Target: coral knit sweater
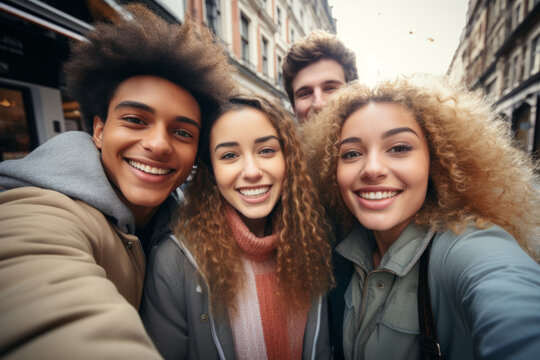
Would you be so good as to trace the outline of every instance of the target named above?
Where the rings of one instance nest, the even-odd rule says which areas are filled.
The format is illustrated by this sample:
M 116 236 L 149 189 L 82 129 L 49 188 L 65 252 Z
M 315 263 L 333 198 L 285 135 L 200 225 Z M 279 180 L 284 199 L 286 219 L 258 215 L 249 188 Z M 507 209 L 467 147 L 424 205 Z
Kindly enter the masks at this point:
M 277 295 L 276 254 L 277 233 L 263 238 L 259 238 L 252 234 L 236 212 L 232 207 L 227 206 L 226 215 L 236 241 L 243 254 L 242 260 L 246 278 L 245 283 L 237 295 L 237 314 L 229 313 L 237 358 L 241 360 L 272 359 L 301 359 L 302 355 L 303 339 L 309 308 L 294 311 L 290 309 L 285 298 Z

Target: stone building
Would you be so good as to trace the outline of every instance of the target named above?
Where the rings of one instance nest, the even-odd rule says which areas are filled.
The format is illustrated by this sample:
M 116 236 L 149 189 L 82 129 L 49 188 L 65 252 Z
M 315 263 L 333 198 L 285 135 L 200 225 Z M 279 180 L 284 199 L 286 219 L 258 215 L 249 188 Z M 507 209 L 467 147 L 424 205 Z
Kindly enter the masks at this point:
M 69 41 L 84 41 L 86 32 L 92 29 L 92 23 L 97 20 L 106 20 L 125 13 L 124 5 L 135 0 L 1 0 L 0 5 L 0 160 L 21 157 L 40 144 L 59 133 L 69 130 L 85 130 L 78 111 L 78 104 L 71 100 L 66 93 L 61 67 L 69 54 Z M 210 27 L 219 38 L 238 70 L 238 82 L 243 90 L 279 99 L 285 107 L 290 107 L 282 85 L 280 64 L 290 44 L 314 29 L 323 29 L 335 33 L 335 23 L 327 0 L 136 0 L 144 3 L 151 9 L 169 22 L 181 23 L 187 15 L 193 16 L 197 21 Z
M 252 91 L 264 96 L 272 96 L 280 99 L 283 105 L 290 106 L 282 85 L 281 62 L 290 44 L 301 37 L 306 36 L 312 29 L 322 29 L 335 33 L 335 21 L 332 17 L 327 0 L 192 0 L 190 5 L 191 13 L 202 23 L 206 24 L 213 29 L 223 42 L 239 71 L 239 82 L 245 90 Z
M 494 109 L 511 123 L 520 147 L 526 152 L 540 154 L 540 0 L 469 0 L 466 24 L 461 36 L 460 42 L 448 71 L 449 76 L 458 81 L 463 81 L 472 89 L 482 89 L 493 103 Z

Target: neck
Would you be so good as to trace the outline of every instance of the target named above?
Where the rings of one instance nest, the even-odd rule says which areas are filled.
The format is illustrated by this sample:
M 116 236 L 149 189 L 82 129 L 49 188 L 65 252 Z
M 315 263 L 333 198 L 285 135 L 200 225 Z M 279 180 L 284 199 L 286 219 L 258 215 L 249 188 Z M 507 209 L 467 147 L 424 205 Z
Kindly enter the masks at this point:
M 121 202 L 125 204 L 129 209 L 133 215 L 134 220 L 136 229 L 140 229 L 146 226 L 152 218 L 159 206 L 154 207 L 150 207 L 138 206 L 133 204 L 128 201 L 120 190 L 111 182 L 111 185 L 116 193 Z
M 377 247 L 373 254 L 373 262 L 376 269 L 379 265 L 381 260 L 390 247 L 398 238 L 405 229 L 410 222 L 410 220 L 399 225 L 387 230 L 381 231 L 373 230 L 374 237 L 377 243 Z
M 236 210 L 231 206 L 227 204 L 225 207 L 225 214 L 236 243 L 248 259 L 259 262 L 264 261 L 275 255 L 275 251 L 277 243 L 278 237 L 277 231 L 270 235 L 264 236 L 259 236 L 250 230 L 247 225 Z M 264 234 L 264 226 L 262 231 Z
M 265 237 L 266 225 L 268 217 L 263 218 L 259 219 L 251 219 L 246 217 L 241 214 L 239 214 L 240 217 L 251 233 L 258 237 Z
M 134 216 L 135 224 L 136 229 L 140 229 L 146 226 L 150 221 L 157 210 L 157 208 L 143 208 L 131 206 L 129 206 L 129 207 L 132 212 Z
M 377 245 L 377 246 L 374 251 L 373 256 L 373 263 L 375 268 L 377 268 L 380 264 L 381 259 L 396 239 L 388 239 L 383 236 L 381 236 L 380 232 L 375 232 L 374 230 L 374 235 Z

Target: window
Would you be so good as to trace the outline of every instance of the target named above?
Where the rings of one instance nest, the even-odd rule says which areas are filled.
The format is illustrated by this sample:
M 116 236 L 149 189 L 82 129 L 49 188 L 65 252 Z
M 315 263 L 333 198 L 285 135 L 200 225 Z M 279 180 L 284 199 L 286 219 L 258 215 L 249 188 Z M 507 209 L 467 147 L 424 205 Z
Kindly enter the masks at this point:
M 495 79 L 490 82 L 490 83 L 486 85 L 486 91 L 485 91 L 488 98 L 492 101 L 496 99 L 495 87 L 496 83 L 496 79 Z
M 519 25 L 522 20 L 522 4 L 520 3 L 515 7 L 513 17 L 513 28 L 515 28 Z
M 209 27 L 214 33 L 214 34 L 219 35 L 221 31 L 221 9 L 220 0 L 206 0 L 206 11 L 207 23 Z
M 519 79 L 518 77 L 519 75 L 518 69 L 519 61 L 519 57 L 518 55 L 514 56 L 514 57 L 512 61 L 511 78 L 511 84 L 510 88 L 511 88 L 518 83 Z
M 34 149 L 37 144 L 37 139 L 34 120 L 31 97 L 29 89 L 1 83 L 0 86 L 0 128 L 3 130 L 0 133 L 0 161 L 21 158 Z
M 531 46 L 530 73 L 533 74 L 539 71 L 540 71 L 540 34 L 533 39 Z
M 282 86 L 283 79 L 282 66 L 282 58 L 283 57 L 279 56 L 277 58 L 277 82 L 278 86 Z
M 262 36 L 261 46 L 262 66 L 262 70 L 263 74 L 268 75 L 268 40 L 267 40 L 263 37 Z
M 249 61 L 249 21 L 244 14 L 241 14 L 241 43 L 242 59 L 246 61 Z
M 281 8 L 279 7 L 277 7 L 277 22 L 279 31 L 281 32 L 282 26 L 281 12 Z

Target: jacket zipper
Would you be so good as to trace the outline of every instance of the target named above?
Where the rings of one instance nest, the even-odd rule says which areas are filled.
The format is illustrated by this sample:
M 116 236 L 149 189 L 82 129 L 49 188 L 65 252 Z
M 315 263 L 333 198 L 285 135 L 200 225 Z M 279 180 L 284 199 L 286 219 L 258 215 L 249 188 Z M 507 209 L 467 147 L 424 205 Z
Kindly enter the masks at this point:
M 317 344 L 319 339 L 319 335 L 321 323 L 322 300 L 322 296 L 318 296 L 317 316 L 317 324 L 314 339 L 311 360 L 315 360 L 317 351 Z
M 200 270 L 194 258 L 190 251 L 186 248 L 184 244 L 177 239 L 175 235 L 171 234 L 170 236 L 173 240 L 181 249 L 184 253 L 190 262 L 201 276 L 205 283 L 206 288 L 208 292 L 208 296 L 209 302 L 208 306 L 209 310 L 209 317 L 211 325 L 212 336 L 216 346 L 221 360 L 226 360 L 222 347 L 216 333 L 214 319 L 212 309 L 210 302 L 211 297 L 210 290 L 208 283 L 205 277 Z M 318 299 L 317 324 L 314 339 L 312 353 L 312 359 L 314 360 L 316 357 L 316 352 L 320 329 L 321 324 L 322 298 L 320 295 Z
M 208 292 L 208 300 L 209 318 L 211 326 L 211 331 L 214 342 L 218 351 L 219 356 L 221 360 L 226 360 L 224 353 L 216 332 L 215 327 L 214 319 L 212 310 L 211 301 L 210 302 L 211 296 L 210 289 L 207 281 L 204 275 L 201 271 L 191 253 L 176 237 L 176 236 L 171 234 L 170 236 L 173 240 L 180 248 L 184 252 L 189 262 L 193 265 L 204 281 L 206 288 Z

